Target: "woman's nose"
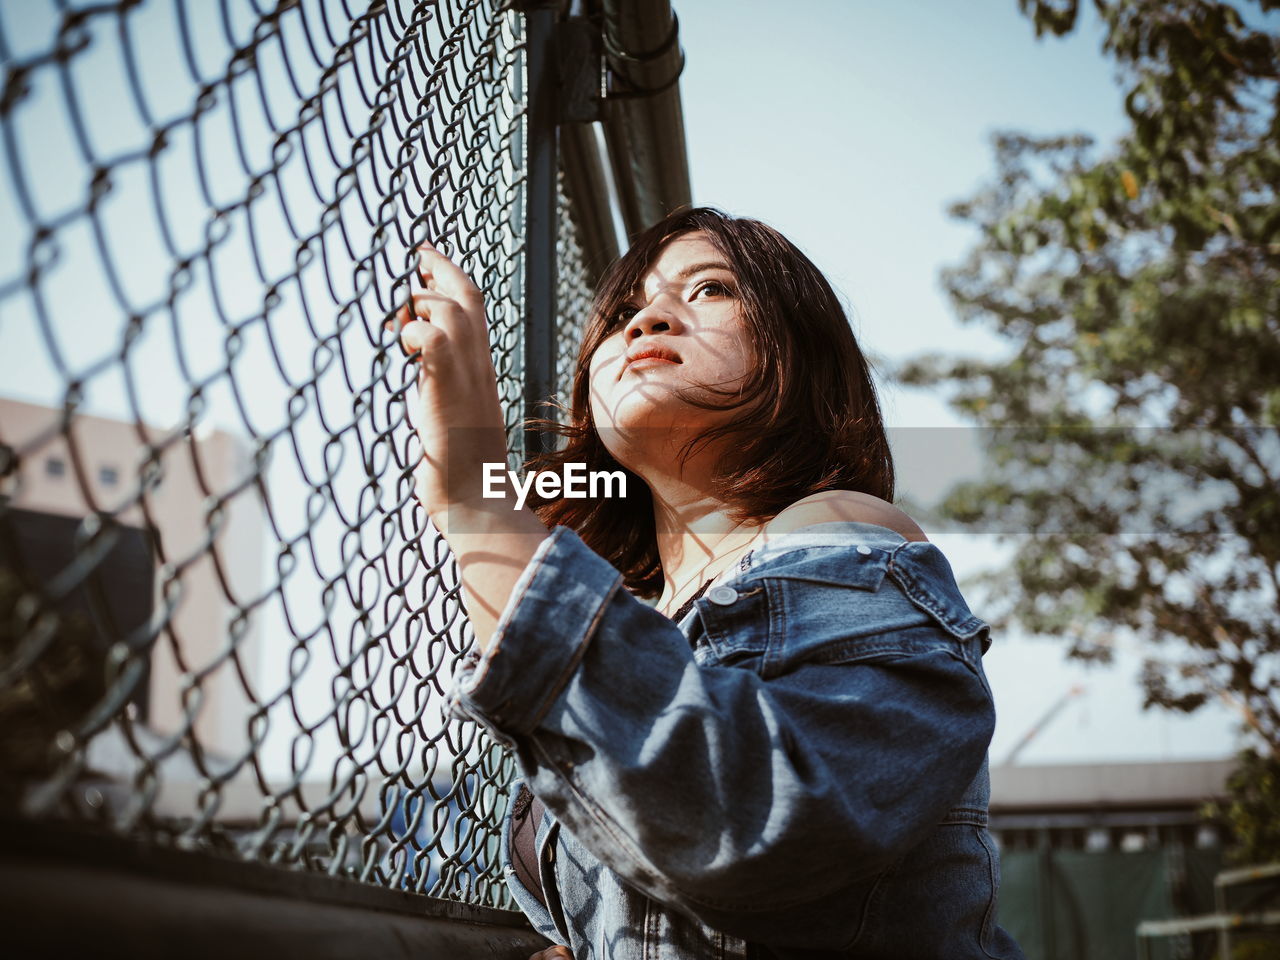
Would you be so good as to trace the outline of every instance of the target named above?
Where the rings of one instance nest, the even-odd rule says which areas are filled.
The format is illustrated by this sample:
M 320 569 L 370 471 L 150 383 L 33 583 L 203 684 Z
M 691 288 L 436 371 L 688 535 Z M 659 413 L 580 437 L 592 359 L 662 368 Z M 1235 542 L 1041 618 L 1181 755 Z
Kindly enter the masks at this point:
M 624 340 L 629 343 L 642 335 L 662 332 L 675 333 L 682 329 L 682 325 L 677 315 L 662 304 L 662 298 L 659 297 L 640 310 L 627 322 L 624 332 Z

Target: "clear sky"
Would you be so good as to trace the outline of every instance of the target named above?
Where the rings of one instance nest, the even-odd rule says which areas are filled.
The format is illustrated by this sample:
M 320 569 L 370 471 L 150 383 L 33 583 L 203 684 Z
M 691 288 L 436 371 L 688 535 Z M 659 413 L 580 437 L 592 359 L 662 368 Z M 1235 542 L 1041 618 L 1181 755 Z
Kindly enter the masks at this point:
M 1031 22 L 1018 13 L 1016 0 L 916 0 L 904 4 L 857 0 L 799 0 L 786 4 L 756 0 L 676 0 L 687 63 L 681 86 L 695 202 L 762 219 L 783 231 L 821 267 L 847 301 L 861 346 L 874 356 L 895 360 L 935 349 L 989 357 L 1006 349 L 992 334 L 958 324 L 938 282 L 940 269 L 958 262 L 977 237 L 971 229 L 946 217 L 949 203 L 969 196 L 993 174 L 992 132 L 1013 129 L 1043 135 L 1085 131 L 1105 149 L 1125 130 L 1121 87 L 1100 51 L 1101 27 L 1089 3 L 1082 4 L 1083 23 L 1070 38 L 1036 40 Z M 1064 660 L 1064 642 L 1001 634 L 985 660 L 999 712 L 991 762 L 995 763 L 1076 683 L 1085 687 L 1021 754 L 1020 763 L 1178 759 L 1226 756 L 1234 749 L 1236 717 L 1216 703 L 1189 718 L 1140 709 L 1140 652 L 1121 640 L 1115 666 L 1091 668 Z M 898 452 L 902 487 L 924 493 L 923 478 L 952 480 L 973 466 L 961 457 L 964 429 L 938 392 L 888 387 L 881 398 L 894 437 L 928 438 Z M 962 578 L 1008 555 L 991 537 L 932 533 Z M 981 616 L 981 597 L 969 591 L 970 601 Z
M 862 0 L 676 0 L 687 64 L 681 83 L 695 200 L 766 220 L 791 237 L 823 268 L 850 305 L 855 329 L 868 353 L 893 360 L 936 347 L 986 355 L 1005 348 L 983 330 L 958 327 L 938 285 L 939 268 L 959 261 L 974 237 L 944 215 L 947 204 L 970 195 L 992 172 L 991 132 L 1013 128 L 1044 134 L 1084 130 L 1106 144 L 1124 127 L 1120 91 L 1098 52 L 1099 34 L 1088 3 L 1083 28 L 1071 39 L 1038 41 L 1013 0 L 869 2 Z M 1055 699 L 1082 680 L 1088 689 L 1025 751 L 1023 762 L 1221 756 L 1232 750 L 1234 718 L 1219 708 L 1185 720 L 1138 712 L 1137 655 L 1123 649 L 1116 668 L 1090 671 L 1062 663 L 1062 643 L 1001 635 L 986 660 L 1000 716 L 992 758 L 997 762 Z M 225 376 L 224 328 L 211 313 L 212 270 L 196 279 L 173 325 L 155 313 L 130 353 L 133 372 L 145 386 L 139 412 L 153 424 L 170 424 L 184 416 L 189 381 L 211 378 L 205 424 L 243 428 Z M 43 290 L 51 317 L 65 318 L 58 349 L 69 370 L 101 369 L 86 385 L 85 409 L 108 416 L 129 416 L 121 365 L 113 362 L 126 325 L 95 265 L 94 240 L 82 222 L 59 233 L 63 260 L 50 267 Z M 886 389 L 883 399 L 894 438 L 915 438 L 897 451 L 904 488 L 921 495 L 972 468 L 962 455 L 966 432 L 937 393 Z M 89 172 L 74 147 L 53 72 L 37 75 L 17 133 L 32 158 L 45 217 L 83 203 Z M 127 287 L 144 304 L 163 294 L 171 265 L 149 220 L 150 184 L 138 164 L 119 167 L 101 209 L 110 237 L 129 237 L 128 247 L 117 247 Z M 0 382 L 6 395 L 59 404 L 67 376 L 55 369 L 28 303 L 0 301 Z M 150 141 L 135 115 L 106 22 L 81 60 L 89 124 L 110 148 Z M 196 91 L 177 61 L 171 6 L 151 3 L 137 13 L 139 36 L 162 38 L 138 46 L 160 114 L 191 102 Z M 235 367 L 259 430 L 274 428 L 286 417 L 289 386 L 261 329 L 247 328 Z M 193 184 L 195 147 L 179 126 L 160 170 L 180 246 L 198 246 L 208 215 Z M 252 316 L 263 291 L 246 262 L 243 241 L 220 247 L 221 307 L 234 316 Z M 39 3 L 4 7 L 11 41 L 34 50 L 47 46 L 58 22 Z M 243 186 L 229 138 L 215 130 L 199 145 L 217 194 Z M 1006 552 L 989 538 L 934 534 L 963 577 Z M 7 186 L 0 197 L 0 275 L 25 258 L 26 228 Z M 303 315 L 291 306 L 277 310 L 272 330 L 282 342 L 307 342 Z M 297 487 L 287 449 L 275 458 L 269 484 L 277 493 Z M 292 256 L 293 245 L 268 218 L 261 226 L 272 256 Z M 307 450 L 324 450 L 314 409 L 298 428 Z M 332 363 L 323 395 L 349 405 L 348 388 Z M 306 375 L 311 351 L 284 352 L 290 378 Z M 216 59 L 221 50 L 213 22 L 201 29 L 206 54 Z M 241 136 L 251 147 L 268 148 L 271 140 L 260 129 Z M 304 512 L 306 497 L 281 497 L 279 509 Z M 188 5 L 194 16 L 214 17 L 216 6 Z M 177 355 L 190 367 L 179 376 Z M 353 453 L 344 469 L 359 468 Z

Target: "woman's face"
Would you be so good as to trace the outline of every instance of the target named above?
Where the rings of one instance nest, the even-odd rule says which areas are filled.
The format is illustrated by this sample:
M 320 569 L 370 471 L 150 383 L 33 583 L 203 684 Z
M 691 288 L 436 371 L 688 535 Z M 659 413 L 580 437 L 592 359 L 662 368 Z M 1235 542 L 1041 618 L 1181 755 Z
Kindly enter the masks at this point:
M 706 410 L 688 403 L 678 394 L 693 389 L 699 398 L 725 404 L 730 398 L 695 389 L 710 386 L 723 390 L 739 389 L 755 364 L 748 330 L 741 317 L 737 280 L 726 259 L 702 232 L 692 232 L 670 241 L 663 249 L 591 357 L 589 367 L 591 408 L 594 422 L 606 446 L 623 464 L 628 462 L 616 448 L 678 439 L 683 441 L 742 413 L 738 410 Z

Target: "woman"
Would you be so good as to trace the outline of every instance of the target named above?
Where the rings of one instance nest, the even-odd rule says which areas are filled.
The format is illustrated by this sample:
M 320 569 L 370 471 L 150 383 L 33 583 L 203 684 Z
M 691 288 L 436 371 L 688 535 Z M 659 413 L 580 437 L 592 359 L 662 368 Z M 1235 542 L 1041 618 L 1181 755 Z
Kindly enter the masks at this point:
M 801 252 L 766 225 L 703 208 L 677 212 L 646 232 L 602 280 L 576 369 L 566 447 L 534 464 L 544 469 L 573 461 L 626 476 L 625 498 L 535 498 L 535 506 L 484 497 L 484 464 L 505 462 L 504 436 L 480 293 L 457 266 L 432 249 L 422 252 L 423 291 L 402 314 L 401 344 L 421 363 L 419 496 L 458 558 L 477 645 L 455 681 L 454 711 L 478 720 L 514 750 L 522 774 L 503 833 L 502 855 L 515 901 L 553 944 L 540 958 L 760 957 L 1017 958 L 1023 954 L 995 921 L 999 861 L 987 830 L 987 751 L 995 716 L 982 665 L 989 627 L 968 610 L 944 557 L 892 503 L 894 471 L 870 373 L 828 282 Z

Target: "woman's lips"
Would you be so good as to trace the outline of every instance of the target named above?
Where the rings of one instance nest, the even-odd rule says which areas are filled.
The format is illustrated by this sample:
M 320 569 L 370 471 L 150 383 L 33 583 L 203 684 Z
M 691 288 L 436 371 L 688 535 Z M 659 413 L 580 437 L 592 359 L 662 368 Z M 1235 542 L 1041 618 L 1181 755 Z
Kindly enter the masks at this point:
M 657 364 L 678 364 L 682 362 L 672 351 L 660 348 L 650 348 L 639 351 L 633 359 L 625 359 L 619 374 L 619 378 L 629 370 L 639 365 L 638 369 L 644 369 Z

